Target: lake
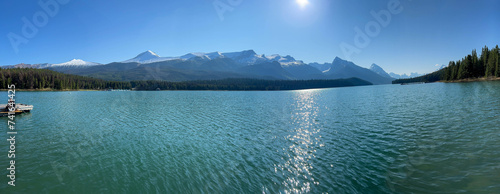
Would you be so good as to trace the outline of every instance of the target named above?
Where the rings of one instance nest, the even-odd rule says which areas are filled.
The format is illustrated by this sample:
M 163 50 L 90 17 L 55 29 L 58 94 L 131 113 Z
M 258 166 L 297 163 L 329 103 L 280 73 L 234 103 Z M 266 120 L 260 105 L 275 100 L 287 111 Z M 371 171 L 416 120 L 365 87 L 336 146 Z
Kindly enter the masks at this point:
M 0 193 L 260 193 L 475 193 L 500 193 L 500 82 L 477 82 L 473 83 L 440 83 L 413 85 L 385 85 L 292 91 L 212 91 L 46 92 L 16 92 L 16 102 L 35 105 L 32 113 L 16 116 L 15 120 L 18 133 L 16 137 L 16 187 L 7 186 L 8 149 L 7 118 L 1 118 L 0 164 L 3 168 L 0 186 Z M 1 103 L 7 102 L 7 92 L 3 92 Z

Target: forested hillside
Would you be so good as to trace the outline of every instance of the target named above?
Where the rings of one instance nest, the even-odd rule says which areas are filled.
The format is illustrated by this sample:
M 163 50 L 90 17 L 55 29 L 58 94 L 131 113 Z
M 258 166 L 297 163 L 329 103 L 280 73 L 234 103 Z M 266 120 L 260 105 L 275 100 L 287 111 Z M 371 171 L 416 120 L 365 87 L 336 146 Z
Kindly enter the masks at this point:
M 324 80 L 267 80 L 245 79 L 228 79 L 220 80 L 198 81 L 173 82 L 163 81 L 132 81 L 131 84 L 137 90 L 153 90 L 157 89 L 166 90 L 289 90 L 308 89 L 323 88 L 342 87 L 355 86 L 372 85 L 372 83 L 356 78 L 350 78 L 348 79 Z
M 104 81 L 104 80 L 81 76 L 65 74 L 45 69 L 21 68 L 15 68 L 11 69 L 0 69 L 0 89 L 7 89 L 7 86 L 14 83 L 17 89 L 37 89 L 41 90 L 45 89 L 66 90 L 72 90 L 85 89 L 96 90 L 108 88 L 123 89 L 131 89 L 131 82 Z

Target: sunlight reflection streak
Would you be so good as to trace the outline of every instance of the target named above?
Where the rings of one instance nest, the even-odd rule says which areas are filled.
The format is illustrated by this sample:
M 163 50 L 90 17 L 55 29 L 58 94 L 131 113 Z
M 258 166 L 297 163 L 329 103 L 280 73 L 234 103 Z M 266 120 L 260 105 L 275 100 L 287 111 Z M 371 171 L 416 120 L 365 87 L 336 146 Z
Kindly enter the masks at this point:
M 316 127 L 316 119 L 318 112 L 318 108 L 314 100 L 317 91 L 298 91 L 295 99 L 296 103 L 291 108 L 296 111 L 291 113 L 291 123 L 290 134 L 285 137 L 291 145 L 287 147 L 283 148 L 284 153 L 283 164 L 279 164 L 275 170 L 277 173 L 279 168 L 286 178 L 282 184 L 285 188 L 285 193 L 301 193 L 310 192 L 313 184 L 319 184 L 319 182 L 314 179 L 312 171 L 313 167 L 311 159 L 315 158 L 316 146 L 320 144 L 320 139 L 317 134 L 321 130 Z

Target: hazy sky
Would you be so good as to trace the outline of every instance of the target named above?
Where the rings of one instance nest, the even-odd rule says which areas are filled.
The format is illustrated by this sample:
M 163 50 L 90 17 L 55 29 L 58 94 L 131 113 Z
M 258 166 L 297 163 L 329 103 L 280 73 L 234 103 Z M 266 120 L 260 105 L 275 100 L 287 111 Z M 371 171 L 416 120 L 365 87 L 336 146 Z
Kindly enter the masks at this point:
M 102 63 L 127 60 L 146 50 L 151 50 L 162 56 L 179 56 L 190 52 L 235 51 L 253 49 L 259 54 L 274 54 L 289 55 L 306 62 L 331 62 L 336 56 L 351 60 L 364 68 L 376 63 L 389 72 L 404 73 L 416 72 L 425 73 L 436 69 L 436 64 L 447 64 L 451 60 L 458 60 L 475 48 L 479 50 L 485 45 L 492 47 L 500 43 L 500 0 L 399 0 L 215 0 L 145 0 L 137 1 L 115 0 L 24 0 L 20 1 L 2 0 L 0 6 L 0 65 L 11 65 L 21 63 L 62 63 L 75 58 Z M 372 15 L 372 11 L 380 14 L 379 21 Z M 44 2 L 50 6 L 41 6 Z

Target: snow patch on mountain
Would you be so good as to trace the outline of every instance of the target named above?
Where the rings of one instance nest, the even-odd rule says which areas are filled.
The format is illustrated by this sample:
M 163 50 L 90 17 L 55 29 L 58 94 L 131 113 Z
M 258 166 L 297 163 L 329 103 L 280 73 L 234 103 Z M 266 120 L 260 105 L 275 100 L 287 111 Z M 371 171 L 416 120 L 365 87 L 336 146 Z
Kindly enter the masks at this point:
M 410 73 L 410 75 L 405 74 L 407 73 L 403 74 L 397 74 L 392 72 L 388 74 L 390 75 L 390 76 L 397 79 L 404 79 L 418 77 L 423 75 L 425 74 L 421 74 L 414 72 Z
M 189 60 L 198 57 L 205 60 L 211 60 L 224 57 L 222 53 L 218 52 L 204 53 L 199 52 L 197 53 L 189 53 L 178 58 L 185 60 Z
M 332 64 L 330 63 L 324 63 L 322 64 L 315 62 L 311 63 L 308 64 L 308 65 L 313 67 L 323 72 L 324 71 L 330 70 L 328 69 L 330 68 Z
M 224 56 L 233 60 L 237 62 L 242 64 L 249 65 L 265 62 L 269 62 L 270 61 L 266 59 L 264 55 L 259 55 L 253 50 L 244 50 L 246 51 L 236 52 L 231 52 L 223 53 Z
M 277 55 L 279 54 L 275 54 L 273 55 L 268 56 L 264 56 L 267 60 L 271 61 L 275 61 L 280 63 L 282 66 L 297 65 L 304 65 L 303 61 L 297 60 L 291 56 L 289 55 L 285 56 Z
M 381 76 L 388 78 L 392 78 L 391 77 L 384 69 L 379 66 L 375 64 L 372 64 L 369 69 L 374 72 L 380 75 Z
M 439 66 L 439 68 L 435 70 L 438 71 L 447 67 L 449 66 L 447 65 L 440 65 L 442 66 L 436 65 L 436 67 Z

